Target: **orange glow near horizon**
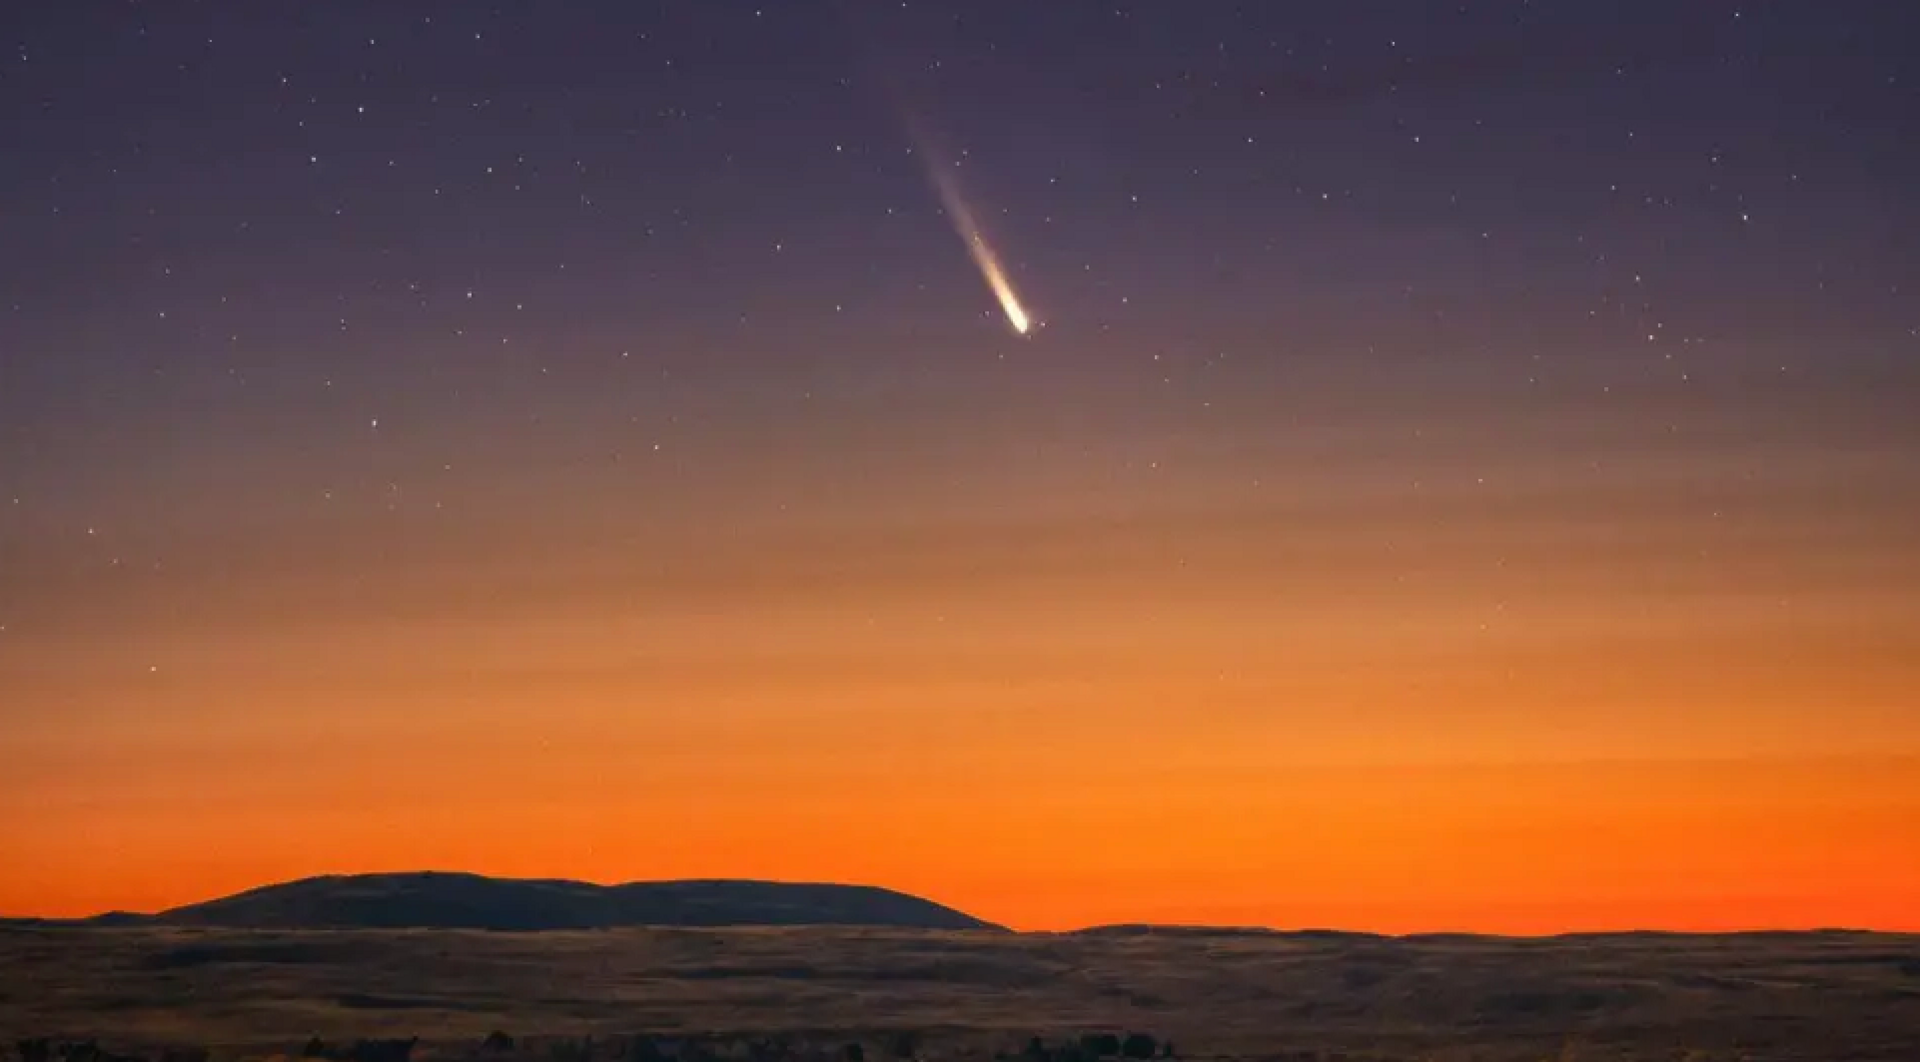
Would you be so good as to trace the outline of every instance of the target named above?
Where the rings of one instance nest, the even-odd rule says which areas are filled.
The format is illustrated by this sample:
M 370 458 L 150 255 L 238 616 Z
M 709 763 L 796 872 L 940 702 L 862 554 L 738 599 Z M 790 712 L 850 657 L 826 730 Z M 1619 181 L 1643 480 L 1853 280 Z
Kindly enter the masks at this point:
M 118 815 L 107 837 L 27 831 L 34 857 L 0 891 L 10 910 L 55 915 L 161 908 L 306 874 L 453 868 L 511 876 L 570 876 L 599 881 L 722 875 L 889 884 L 1025 930 L 1131 921 L 1353 928 L 1387 932 L 1450 930 L 1527 934 L 1648 927 L 1706 931 L 1837 926 L 1917 930 L 1911 883 L 1920 869 L 1909 827 L 1920 807 L 1913 761 L 1784 761 L 1325 767 L 1262 783 L 1175 778 L 1098 780 L 1081 792 L 1019 795 L 1016 777 L 981 778 L 1001 795 L 962 799 L 942 770 L 917 783 L 876 770 L 854 791 L 803 778 L 727 779 L 731 796 L 705 791 L 690 779 L 636 786 L 527 777 L 543 794 L 475 797 L 420 776 L 379 785 L 352 802 L 325 786 L 285 787 L 275 800 L 245 811 L 161 806 Z M 624 759 L 606 755 L 600 769 L 618 771 Z
M 201 520 L 164 469 L 128 481 L 129 501 L 171 519 L 32 543 L 46 564 L 14 574 L 16 593 L 43 606 L 5 635 L 0 677 L 10 703 L 0 801 L 0 913 L 47 916 L 164 907 L 304 874 L 416 868 L 615 881 L 694 876 L 857 881 L 907 890 L 1022 929 L 1124 921 L 1255 923 L 1394 931 L 1847 926 L 1919 930 L 1920 604 L 1892 493 L 1850 493 L 1848 484 L 1893 474 L 1862 458 L 1858 481 L 1779 461 L 1768 493 L 1744 493 L 1713 457 L 1647 453 L 1569 485 L 1532 454 L 1426 440 L 1402 462 L 1307 435 L 1254 471 L 1232 447 L 1194 436 L 1159 459 L 1199 463 L 1177 491 L 1088 478 L 1047 448 L 1060 419 L 1081 416 L 1060 390 L 974 434 L 897 431 L 901 445 L 794 455 L 772 423 L 751 439 L 709 439 L 706 472 L 622 493 L 579 466 L 442 485 L 444 507 L 352 508 L 248 485 L 244 452 L 191 471 L 259 503 L 230 502 L 241 523 Z M 940 423 L 929 411 L 868 410 L 865 426 Z M 166 563 L 87 566 L 102 548 Z M 1596 429 L 1564 417 L 1514 433 Z
M 353 802 L 319 784 L 243 812 L 165 806 L 119 815 L 108 837 L 39 832 L 25 839 L 37 855 L 4 884 L 9 909 L 57 915 L 165 907 L 303 874 L 454 867 L 511 876 L 567 875 L 602 881 L 723 875 L 887 883 L 1026 930 L 1132 921 L 1358 928 L 1386 932 L 1454 930 L 1525 934 L 1646 927 L 1702 930 L 1842 926 L 1916 930 L 1911 882 L 1920 870 L 1908 829 L 1920 807 L 1912 782 L 1916 762 L 1686 762 L 1318 769 L 1262 784 L 1109 778 L 1079 792 L 1019 797 L 1015 777 L 982 778 L 1002 795 L 960 800 L 940 771 L 919 784 L 874 772 L 856 792 L 778 776 L 719 795 L 690 784 L 634 786 L 528 777 L 544 794 L 473 798 L 421 776 L 380 785 Z
M 1023 930 L 1150 922 L 1511 933 L 1836 927 L 1920 931 L 1920 179 L 1910 4 L 671 3 L 349 4 L 324 21 L 257 3 L 13 3 L 0 229 L 0 918 L 159 910 L 309 875 L 427 870 L 598 881 L 746 878 L 888 886 Z

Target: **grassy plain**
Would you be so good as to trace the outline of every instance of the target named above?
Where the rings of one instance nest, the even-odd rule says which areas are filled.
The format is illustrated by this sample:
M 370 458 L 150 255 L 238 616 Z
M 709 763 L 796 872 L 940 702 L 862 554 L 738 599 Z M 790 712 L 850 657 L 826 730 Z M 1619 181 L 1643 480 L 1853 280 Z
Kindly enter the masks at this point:
M 1031 1033 L 1054 1036 L 1092 1029 L 1139 1030 L 1174 1040 L 1182 1057 L 1252 1059 L 1576 1059 L 1920 1060 L 1920 937 L 1841 933 L 1699 936 L 1644 934 L 1526 939 L 1451 937 L 1382 938 L 1340 934 L 1017 934 L 829 929 L 623 930 L 526 934 L 442 931 L 255 931 L 148 929 L 0 929 L 0 1036 L 96 1037 L 127 1050 L 205 1043 L 227 1059 L 297 1052 L 305 1039 L 420 1035 L 422 1059 L 462 1057 L 495 1028 L 521 1038 L 649 1033 L 790 1033 L 834 1043 L 918 1031 L 928 1057 L 982 1057 L 1019 1048 Z

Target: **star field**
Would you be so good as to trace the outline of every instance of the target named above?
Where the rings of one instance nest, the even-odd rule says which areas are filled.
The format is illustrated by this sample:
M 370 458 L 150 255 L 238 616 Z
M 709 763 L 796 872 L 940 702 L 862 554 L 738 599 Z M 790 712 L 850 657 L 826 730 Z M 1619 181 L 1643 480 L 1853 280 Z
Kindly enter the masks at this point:
M 0 800 L 0 852 L 39 852 L 0 910 L 41 913 L 162 905 L 294 873 L 422 866 L 574 877 L 761 876 L 877 880 L 1026 926 L 1170 918 L 1415 928 L 1910 923 L 1920 849 L 1891 824 L 1920 809 L 1920 623 L 1920 24 L 1901 5 L 1853 0 L 1016 3 L 1011 0 L 330 4 L 75 0 L 0 13 L 0 751 L 23 772 Z M 1018 336 L 970 255 L 972 228 L 1040 328 Z M 1538 896 L 1515 900 L 1513 868 L 1535 867 Z

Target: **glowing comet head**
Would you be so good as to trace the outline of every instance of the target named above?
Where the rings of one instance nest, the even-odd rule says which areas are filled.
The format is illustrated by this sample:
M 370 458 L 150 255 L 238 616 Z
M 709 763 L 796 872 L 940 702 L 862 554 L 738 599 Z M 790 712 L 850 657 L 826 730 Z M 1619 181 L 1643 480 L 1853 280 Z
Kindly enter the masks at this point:
M 999 303 L 1003 312 L 1016 332 L 1022 335 L 1029 334 L 1032 322 L 1019 300 L 997 259 L 982 237 L 976 233 L 973 238 L 973 255 L 990 289 Z
M 1006 308 L 1010 322 L 1016 331 L 1024 336 L 1030 332 L 1030 321 L 1022 309 L 1016 305 L 1008 304 Z

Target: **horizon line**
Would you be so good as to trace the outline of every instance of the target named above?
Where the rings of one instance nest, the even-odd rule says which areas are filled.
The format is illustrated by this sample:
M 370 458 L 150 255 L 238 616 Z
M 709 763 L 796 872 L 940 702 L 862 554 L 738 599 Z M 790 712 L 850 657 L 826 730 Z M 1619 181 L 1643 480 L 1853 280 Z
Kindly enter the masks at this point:
M 867 882 L 724 876 L 625 879 L 610 881 L 560 876 L 525 876 L 426 868 L 409 870 L 330 871 L 271 881 L 152 911 L 117 908 L 81 915 L 0 914 L 0 929 L 42 927 L 122 930 L 142 926 L 87 925 L 120 918 L 159 919 L 171 912 L 303 882 L 362 878 L 457 877 L 499 882 L 579 885 L 602 889 L 645 885 L 753 884 L 878 890 L 932 904 L 984 923 L 979 929 L 919 930 L 909 927 L 865 926 L 833 923 L 782 925 L 682 926 L 672 924 L 593 927 L 582 930 L 528 930 L 524 932 L 565 932 L 662 929 L 745 930 L 842 929 L 905 929 L 916 932 L 964 932 L 997 931 L 1020 935 L 1068 935 L 1120 930 L 1140 933 L 1309 936 L 1334 935 L 1400 940 L 1439 937 L 1470 937 L 1487 939 L 1536 940 L 1610 936 L 1673 936 L 1722 937 L 1756 935 L 1846 935 L 1920 936 L 1920 928 L 1885 928 L 1841 924 L 1807 925 L 1755 924 L 1733 928 L 1693 929 L 1649 924 L 1608 928 L 1572 928 L 1538 932 L 1507 932 L 1457 927 L 1395 931 L 1309 924 L 1287 926 L 1266 923 L 1132 920 L 1097 922 L 1066 928 L 1023 928 L 986 918 L 963 908 L 904 889 Z M 421 931 L 463 932 L 468 930 L 446 927 L 317 928 L 276 930 L 288 932 Z

